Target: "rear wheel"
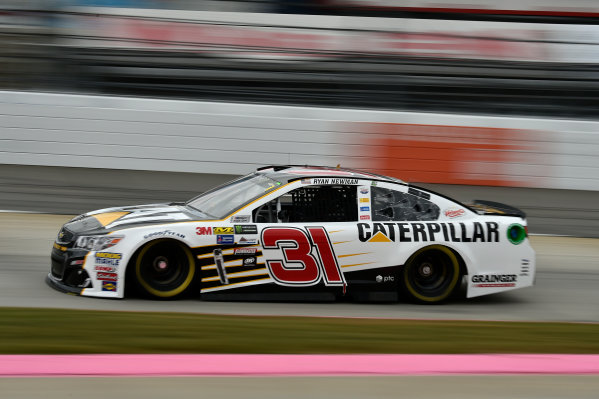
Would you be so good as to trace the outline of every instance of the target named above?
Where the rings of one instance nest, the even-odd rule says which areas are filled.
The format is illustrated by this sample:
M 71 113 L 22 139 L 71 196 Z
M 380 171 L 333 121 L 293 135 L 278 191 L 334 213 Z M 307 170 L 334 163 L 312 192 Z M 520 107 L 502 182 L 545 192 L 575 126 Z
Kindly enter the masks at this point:
M 455 290 L 458 285 L 460 276 L 460 267 L 459 262 L 456 256 L 449 248 L 439 245 L 435 245 L 421 249 L 411 256 L 404 266 L 401 281 L 406 293 L 415 301 L 423 303 L 439 303 L 448 299 Z
M 137 284 L 142 293 L 155 298 L 164 299 L 170 299 L 181 296 L 188 292 L 194 280 L 195 274 L 195 263 L 193 257 L 189 248 L 180 242 L 171 240 L 157 240 L 149 243 L 141 249 L 135 261 L 135 276 Z

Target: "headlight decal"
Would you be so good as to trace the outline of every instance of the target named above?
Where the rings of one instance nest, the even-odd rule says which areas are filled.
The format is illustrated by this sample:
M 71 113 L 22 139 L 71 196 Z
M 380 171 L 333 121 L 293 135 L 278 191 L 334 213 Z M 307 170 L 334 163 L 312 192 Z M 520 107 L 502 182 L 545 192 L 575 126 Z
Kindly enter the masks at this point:
M 79 248 L 84 249 L 91 251 L 98 251 L 106 249 L 114 246 L 120 242 L 125 236 L 109 235 L 102 235 L 100 236 L 82 236 L 77 239 L 75 246 L 75 248 Z

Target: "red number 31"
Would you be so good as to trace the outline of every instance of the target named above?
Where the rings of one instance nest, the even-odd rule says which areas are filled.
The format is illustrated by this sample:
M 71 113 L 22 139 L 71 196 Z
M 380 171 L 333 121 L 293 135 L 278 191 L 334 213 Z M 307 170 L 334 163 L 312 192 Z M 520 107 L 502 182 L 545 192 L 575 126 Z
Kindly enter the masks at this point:
M 265 261 L 272 277 L 281 285 L 300 286 L 308 286 L 317 284 L 323 277 L 326 285 L 345 286 L 345 281 L 333 251 L 332 245 L 326 231 L 323 227 L 306 227 L 307 232 L 299 228 L 285 227 L 268 227 L 262 230 L 261 236 L 264 249 L 281 249 L 283 258 Z

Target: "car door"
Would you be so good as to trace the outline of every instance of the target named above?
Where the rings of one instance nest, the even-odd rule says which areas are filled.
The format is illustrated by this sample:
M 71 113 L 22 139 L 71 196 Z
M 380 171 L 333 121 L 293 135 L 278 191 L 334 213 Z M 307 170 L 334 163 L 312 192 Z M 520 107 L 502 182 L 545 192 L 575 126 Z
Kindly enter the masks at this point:
M 347 282 L 343 269 L 343 258 L 351 243 L 356 241 L 356 223 L 359 217 L 358 186 L 356 179 L 355 184 L 349 185 L 336 184 L 320 185 L 305 184 L 297 186 L 276 198 L 259 206 L 254 210 L 253 217 L 257 224 L 260 235 L 260 245 L 264 264 L 276 287 L 275 291 L 301 295 L 308 294 L 342 295 L 347 289 Z M 325 299 L 326 295 L 315 298 Z

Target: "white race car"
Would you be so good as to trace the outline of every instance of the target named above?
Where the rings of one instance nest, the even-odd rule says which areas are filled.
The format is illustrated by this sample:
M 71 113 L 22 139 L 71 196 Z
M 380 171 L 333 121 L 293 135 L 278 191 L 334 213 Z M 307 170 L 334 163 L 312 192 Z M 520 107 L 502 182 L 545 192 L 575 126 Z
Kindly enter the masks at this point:
M 465 205 L 433 192 L 407 184 L 397 179 L 346 169 L 303 166 L 269 166 L 207 192 L 185 203 L 157 204 L 105 209 L 77 216 L 62 227 L 53 248 L 47 282 L 56 289 L 85 296 L 121 298 L 134 289 L 149 297 L 172 298 L 195 292 L 206 300 L 332 300 L 345 297 L 361 301 L 394 301 L 403 293 L 416 302 L 433 303 L 445 301 L 464 283 L 467 296 L 472 297 L 532 286 L 535 274 L 535 254 L 529 243 L 524 212 L 506 205 L 483 201 Z

